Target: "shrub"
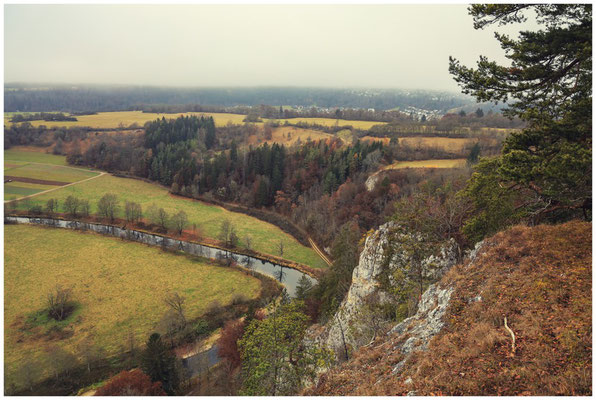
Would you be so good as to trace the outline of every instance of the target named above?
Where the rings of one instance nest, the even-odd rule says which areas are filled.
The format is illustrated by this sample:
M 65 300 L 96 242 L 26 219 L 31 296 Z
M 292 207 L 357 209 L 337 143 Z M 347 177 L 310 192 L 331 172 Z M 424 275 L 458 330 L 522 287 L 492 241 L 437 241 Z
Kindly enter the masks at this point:
M 228 321 L 225 325 L 221 332 L 221 335 L 217 342 L 218 356 L 227 361 L 230 370 L 233 370 L 240 366 L 241 362 L 241 357 L 237 342 L 244 334 L 244 321 Z
M 41 215 L 43 212 L 42 207 L 38 205 L 36 205 L 29 208 L 29 213 L 33 215 Z
M 209 326 L 208 322 L 202 319 L 200 319 L 194 324 L 193 329 L 196 336 L 200 336 L 205 334 L 209 332 Z
M 249 300 L 248 299 L 244 294 L 236 294 L 232 299 L 232 305 L 237 305 L 245 303 Z
M 165 396 L 166 394 L 160 381 L 152 383 L 148 375 L 139 370 L 134 370 L 132 371 L 123 371 L 109 380 L 106 384 L 97 390 L 94 396 Z
M 57 285 L 54 291 L 49 293 L 47 296 L 48 314 L 54 319 L 58 321 L 62 321 L 69 315 L 73 308 L 73 307 L 70 301 L 72 292 L 70 288 L 64 288 L 59 285 Z

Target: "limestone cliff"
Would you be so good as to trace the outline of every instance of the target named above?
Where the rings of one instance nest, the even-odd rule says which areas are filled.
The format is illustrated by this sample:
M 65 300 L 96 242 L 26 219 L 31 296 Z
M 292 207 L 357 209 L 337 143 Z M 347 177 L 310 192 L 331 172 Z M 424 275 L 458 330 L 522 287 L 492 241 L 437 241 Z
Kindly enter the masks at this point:
M 377 336 L 374 341 L 352 354 L 349 360 L 336 366 L 320 376 L 317 385 L 306 390 L 305 395 L 586 395 L 592 394 L 591 247 L 591 223 L 574 221 L 563 225 L 530 227 L 519 226 L 500 233 L 478 245 L 462 262 L 448 271 L 439 282 L 430 286 L 421 298 L 417 313 Z M 378 234 L 370 237 L 355 276 L 374 278 L 378 256 L 374 250 L 383 241 L 383 227 Z M 375 284 L 360 282 L 355 288 L 374 290 Z M 347 298 L 342 307 L 347 310 L 357 304 Z
M 404 238 L 402 234 L 395 234 L 395 224 L 390 222 L 383 225 L 366 239 L 364 248 L 360 255 L 359 263 L 353 272 L 352 283 L 346 296 L 333 318 L 328 322 L 326 326 L 313 329 L 311 336 L 321 345 L 333 350 L 340 358 L 344 357 L 346 349 L 352 351 L 368 343 L 375 338 L 377 329 L 370 329 L 369 323 L 370 313 L 365 308 L 367 303 L 381 304 L 391 301 L 391 296 L 383 289 L 379 278 L 385 268 L 393 271 L 403 267 L 408 261 L 399 250 L 399 241 Z M 446 242 L 439 254 L 427 258 L 422 262 L 434 266 L 428 269 L 432 279 L 436 280 L 457 262 L 458 247 L 454 241 Z M 385 262 L 385 256 L 389 239 L 393 241 L 394 249 L 397 241 L 398 247 L 389 261 Z

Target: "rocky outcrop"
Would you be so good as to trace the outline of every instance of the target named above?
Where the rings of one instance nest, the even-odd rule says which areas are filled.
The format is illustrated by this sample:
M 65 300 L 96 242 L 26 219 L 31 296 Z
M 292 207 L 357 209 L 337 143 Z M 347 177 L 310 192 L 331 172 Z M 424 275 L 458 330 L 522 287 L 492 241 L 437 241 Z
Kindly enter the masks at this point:
M 376 173 L 369 176 L 366 181 L 365 184 L 366 187 L 369 192 L 373 190 L 379 180 L 379 175 Z
M 336 313 L 326 326 L 312 332 L 311 338 L 319 344 L 332 350 L 341 358 L 347 348 L 355 349 L 370 342 L 376 336 L 376 331 L 372 331 L 368 326 L 366 304 L 371 301 L 378 305 L 392 300 L 390 294 L 386 292 L 380 282 L 381 275 L 386 268 L 392 273 L 408 264 L 409 260 L 400 249 L 400 244 L 406 237 L 402 234 L 395 234 L 396 223 L 390 222 L 383 225 L 366 239 L 364 248 L 360 255 L 359 263 L 353 272 L 351 287 Z M 423 260 L 423 264 L 429 266 L 427 279 L 437 280 L 452 266 L 458 261 L 458 247 L 454 240 L 446 243 L 438 254 Z M 435 295 L 433 291 L 427 301 L 424 296 L 419 306 L 429 312 L 430 298 Z M 387 262 L 385 253 L 390 244 L 393 249 L 391 259 Z M 407 237 L 412 240 L 412 235 Z
M 389 331 L 389 335 L 397 335 L 408 339 L 393 349 L 398 351 L 407 356 L 394 367 L 393 373 L 397 373 L 403 366 L 408 359 L 407 355 L 414 351 L 421 350 L 425 350 L 431 338 L 441 331 L 444 324 L 443 319 L 453 291 L 453 287 L 440 288 L 438 283 L 430 286 L 422 296 L 418 309 L 415 315 L 404 320 Z
M 437 283 L 430 286 L 422 296 L 416 313 L 390 329 L 386 335 L 380 335 L 370 344 L 353 353 L 347 362 L 337 364 L 319 377 L 317 384 L 305 390 L 304 395 L 345 396 L 447 395 L 451 396 L 592 395 L 592 224 L 579 221 L 572 221 L 561 225 L 515 226 L 488 238 L 466 254 L 463 262 L 451 268 Z M 523 341 L 523 346 L 512 350 L 512 332 Z
M 351 287 L 335 315 L 328 324 L 326 333 L 322 341 L 324 346 L 340 354 L 345 345 L 355 347 L 357 341 L 351 328 L 366 298 L 376 292 L 382 299 L 388 296 L 381 289 L 377 278 L 381 274 L 385 247 L 387 243 L 389 232 L 393 225 L 391 222 L 380 227 L 377 231 L 367 238 L 364 248 L 360 255 L 359 264 L 353 271 Z

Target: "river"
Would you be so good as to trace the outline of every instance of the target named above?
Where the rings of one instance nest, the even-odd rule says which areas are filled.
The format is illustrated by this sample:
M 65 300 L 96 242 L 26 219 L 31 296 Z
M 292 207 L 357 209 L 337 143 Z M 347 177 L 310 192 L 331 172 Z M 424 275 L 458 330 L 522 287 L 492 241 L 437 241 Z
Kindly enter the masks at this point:
M 49 218 L 22 217 L 6 216 L 5 221 L 22 224 L 33 224 L 77 230 L 88 230 L 98 233 L 155 246 L 166 247 L 195 255 L 213 259 L 233 257 L 236 263 L 260 273 L 274 278 L 283 284 L 290 296 L 294 298 L 298 282 L 305 275 L 312 283 L 316 283 L 315 279 L 299 271 L 288 267 L 284 267 L 256 257 L 244 255 L 200 244 L 175 239 L 163 236 L 130 229 L 123 229 L 115 226 L 102 224 Z M 217 347 L 214 345 L 207 350 L 182 359 L 183 364 L 192 378 L 218 362 Z
M 119 227 L 97 223 L 82 222 L 50 218 L 22 217 L 6 216 L 6 221 L 24 224 L 33 224 L 77 230 L 89 230 L 98 233 L 154 246 L 165 247 L 185 252 L 194 255 L 214 259 L 218 259 L 232 257 L 236 263 L 260 273 L 274 278 L 283 284 L 290 296 L 294 298 L 299 280 L 305 275 L 313 284 L 317 283 L 315 279 L 295 269 L 281 266 L 253 256 L 249 256 L 200 244 L 175 239 L 155 234 L 129 229 L 123 229 Z

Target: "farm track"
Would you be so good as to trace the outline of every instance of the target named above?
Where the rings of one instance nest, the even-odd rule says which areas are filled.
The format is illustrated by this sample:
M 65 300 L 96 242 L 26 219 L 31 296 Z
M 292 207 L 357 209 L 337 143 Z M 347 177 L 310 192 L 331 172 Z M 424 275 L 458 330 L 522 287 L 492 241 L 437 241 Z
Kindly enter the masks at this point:
M 313 240 L 309 237 L 308 236 L 308 240 L 310 244 L 313 249 L 323 260 L 328 266 L 331 266 L 332 262 L 329 259 L 319 248 Z
M 57 190 L 70 186 L 71 186 L 91 180 L 97 178 L 101 176 L 106 175 L 106 172 L 97 171 L 100 173 L 98 175 L 78 181 L 61 186 L 58 186 L 54 188 L 40 192 L 25 196 L 15 199 L 9 200 L 5 200 L 4 203 L 7 203 L 13 201 L 19 201 L 24 199 L 33 197 L 51 192 Z M 65 167 L 77 170 L 88 171 L 82 169 L 71 167 Z M 46 165 L 50 165 L 52 164 L 37 163 L 33 164 Z
M 8 203 L 14 201 L 19 201 L 41 195 L 49 193 L 53 191 L 71 186 L 91 180 L 107 174 L 106 172 L 101 171 L 97 171 L 99 174 L 95 176 L 61 186 L 60 186 L 36 193 L 18 198 L 16 199 L 6 200 L 3 202 Z M 332 263 L 328 257 L 317 245 L 311 238 L 307 236 L 308 241 L 311 247 L 320 258 L 330 267 Z M 84 169 L 68 166 L 61 166 L 61 167 L 75 170 L 84 171 L 89 171 Z M 28 164 L 49 165 L 53 165 L 51 164 L 35 162 L 28 162 Z M 17 178 L 14 180 L 18 180 L 21 178 Z M 270 222 L 263 220 L 265 222 L 271 223 Z M 221 207 L 224 209 L 226 207 Z

